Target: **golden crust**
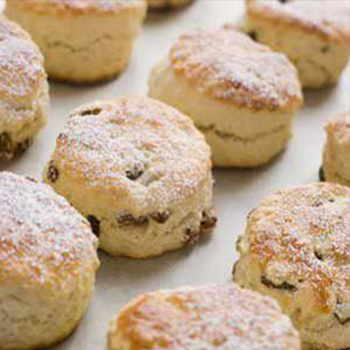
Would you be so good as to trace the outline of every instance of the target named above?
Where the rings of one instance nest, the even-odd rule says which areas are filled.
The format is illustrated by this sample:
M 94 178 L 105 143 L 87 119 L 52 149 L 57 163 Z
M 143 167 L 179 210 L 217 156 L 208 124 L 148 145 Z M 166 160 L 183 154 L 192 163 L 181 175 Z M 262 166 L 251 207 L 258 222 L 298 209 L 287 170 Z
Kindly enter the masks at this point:
M 54 294 L 56 290 L 60 290 L 64 282 L 72 278 L 81 278 L 82 270 L 94 272 L 99 264 L 96 252 L 97 240 L 93 234 L 87 221 L 73 208 L 67 202 L 63 197 L 59 196 L 47 185 L 36 183 L 35 181 L 3 171 L 0 175 L 0 208 L 2 214 L 0 218 L 0 282 L 2 286 L 12 286 L 18 283 L 25 287 L 34 286 Z
M 350 112 L 346 112 L 348 113 L 342 113 L 338 114 L 331 118 L 326 127 L 326 129 L 327 133 L 332 134 L 334 139 L 338 144 L 343 145 L 350 145 Z
M 203 135 L 195 128 L 191 120 L 176 110 L 164 104 L 146 97 L 133 96 L 105 102 L 98 102 L 81 107 L 72 113 L 63 132 L 58 138 L 53 160 L 59 171 L 64 172 L 72 179 L 94 190 L 107 191 L 108 195 L 120 200 L 127 198 L 135 205 L 135 212 L 148 212 L 150 208 L 166 208 L 178 204 L 196 192 L 201 185 L 208 177 L 211 167 L 209 146 L 205 143 Z
M 283 54 L 274 53 L 267 47 L 253 41 L 246 35 L 237 31 L 231 27 L 226 27 L 221 29 L 209 31 L 200 31 L 180 37 L 170 51 L 170 61 L 176 74 L 200 91 L 216 99 L 233 103 L 239 106 L 253 109 L 286 110 L 295 110 L 302 102 L 302 93 L 295 68 Z
M 140 6 L 146 6 L 146 0 L 74 0 L 7 0 L 10 5 L 41 13 L 49 13 L 65 14 L 84 15 L 88 13 L 98 13 L 102 14 L 117 13 L 121 11 L 136 8 Z
M 350 45 L 350 2 L 345 0 L 317 0 L 313 1 L 297 0 L 288 0 L 283 3 L 278 0 L 247 0 L 247 13 L 248 17 L 265 18 L 280 24 L 284 23 L 286 25 L 299 28 L 309 33 L 320 35 L 324 38 L 343 41 Z
M 312 288 L 317 307 L 322 312 L 328 313 L 332 308 L 335 301 L 334 294 L 338 303 L 350 303 L 350 295 L 348 287 L 350 281 L 350 188 L 343 186 L 327 183 L 306 185 L 281 191 L 263 201 L 260 207 L 254 210 L 249 217 L 248 221 L 247 236 L 248 248 L 253 260 L 259 264 L 263 276 L 272 270 L 274 274 L 286 288 L 298 290 L 304 286 Z
M 142 296 L 124 309 L 115 321 L 111 323 L 108 335 L 109 345 L 109 350 L 174 349 L 219 349 L 252 350 L 300 350 L 300 344 L 298 336 L 289 319 L 283 315 L 273 300 L 256 293 L 243 290 L 232 284 L 228 286 L 219 286 L 195 288 L 184 288 L 172 291 L 162 291 Z M 123 342 L 128 345 L 124 349 Z
M 0 99 L 10 103 L 19 104 L 24 103 L 35 98 L 44 81 L 46 80 L 46 75 L 43 66 L 43 58 L 37 47 L 33 42 L 28 34 L 16 24 L 0 16 Z

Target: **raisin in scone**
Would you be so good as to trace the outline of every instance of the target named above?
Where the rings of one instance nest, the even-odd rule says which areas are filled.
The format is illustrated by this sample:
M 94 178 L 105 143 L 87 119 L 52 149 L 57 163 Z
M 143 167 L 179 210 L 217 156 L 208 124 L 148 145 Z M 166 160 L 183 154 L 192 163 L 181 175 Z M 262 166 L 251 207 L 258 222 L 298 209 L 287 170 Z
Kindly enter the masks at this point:
M 100 247 L 112 255 L 120 255 L 138 258 L 150 257 L 197 242 L 201 234 L 215 225 L 216 219 L 212 215 L 212 190 L 213 182 L 211 172 L 210 150 L 203 137 L 196 129 L 190 119 L 169 106 L 149 98 L 133 96 L 121 98 L 113 101 L 99 102 L 83 106 L 72 113 L 63 132 L 58 137 L 55 151 L 45 171 L 44 178 L 90 221 L 94 232 L 100 239 Z
M 192 118 L 197 126 L 203 133 L 212 149 L 214 165 L 224 167 L 254 167 L 266 164 L 284 150 L 290 138 L 293 119 L 302 102 L 302 93 L 295 68 L 283 54 L 275 53 L 265 46 L 256 43 L 247 36 L 230 27 L 213 30 L 203 30 L 181 36 L 172 47 L 168 56 L 157 64 L 152 71 L 149 82 L 149 95 L 173 106 Z
M 66 338 L 75 328 L 84 314 L 90 300 L 95 280 L 95 273 L 99 263 L 96 251 L 97 241 L 91 230 L 89 223 L 62 197 L 56 194 L 49 186 L 37 183 L 33 180 L 5 172 L 0 172 L 0 293 L 0 350 L 25 350 L 49 347 Z
M 79 84 L 92 83 L 111 79 L 121 73 L 126 67 L 129 61 L 134 41 L 140 30 L 147 8 L 146 0 L 19 0 L 7 0 L 5 11 L 6 16 L 17 22 L 30 33 L 35 41 L 42 51 L 45 57 L 45 67 L 51 79 Z
M 174 290 L 165 290 L 143 295 L 138 298 L 125 307 L 110 325 L 108 335 L 108 350 L 115 350 L 172 350 L 176 349 L 235 350 L 300 350 L 300 339 L 288 317 L 283 314 L 275 301 L 271 299 L 250 291 L 243 290 L 236 285 L 232 284 L 227 286 L 185 287 Z
M 350 186 L 350 112 L 346 113 L 341 113 L 336 115 L 330 119 L 326 127 L 327 137 L 327 141 L 323 153 L 323 163 L 321 173 L 323 176 L 321 180 L 338 183 L 344 185 Z
M 38 132 L 42 129 L 46 122 L 49 102 L 48 87 L 46 76 L 43 66 L 43 58 L 37 47 L 33 42 L 28 34 L 16 24 L 0 16 L 0 161 L 12 159 L 25 151 L 32 142 Z
M 245 24 L 245 28 L 255 40 L 268 45 L 276 51 L 285 53 L 297 67 L 303 88 L 318 88 L 334 84 L 338 81 L 341 74 L 348 62 L 350 54 L 350 1 L 344 0 L 248 0 Z
M 300 333 L 304 349 L 321 350 L 350 349 L 350 340 L 348 334 L 350 328 L 350 187 L 327 183 L 318 183 L 282 190 L 264 200 L 261 205 L 249 214 L 246 233 L 237 242 L 240 258 L 234 269 L 234 279 L 239 285 L 273 297 L 278 301 L 285 313 L 289 315 Z
M 192 3 L 195 0 L 147 0 L 148 6 L 149 8 L 153 10 L 174 9 L 178 9 L 186 6 Z

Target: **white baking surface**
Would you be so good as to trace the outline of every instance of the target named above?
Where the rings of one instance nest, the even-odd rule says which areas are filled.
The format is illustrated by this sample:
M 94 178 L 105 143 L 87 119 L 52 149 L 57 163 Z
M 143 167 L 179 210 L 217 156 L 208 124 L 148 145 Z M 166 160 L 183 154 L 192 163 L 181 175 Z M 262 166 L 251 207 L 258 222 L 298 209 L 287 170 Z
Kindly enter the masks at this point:
M 60 345 L 54 350 L 104 350 L 106 346 L 106 332 L 108 323 L 126 303 L 139 294 L 162 288 L 171 288 L 186 285 L 198 285 L 230 282 L 232 266 L 237 256 L 235 252 L 235 238 L 244 231 L 246 214 L 265 196 L 280 188 L 311 182 L 318 181 L 318 170 L 321 163 L 321 152 L 325 137 L 323 127 L 328 117 L 335 113 L 350 110 L 350 81 L 348 68 L 338 85 L 329 89 L 305 93 L 305 105 L 295 121 L 294 137 L 285 153 L 268 166 L 257 170 L 227 170 L 215 171 L 216 184 L 215 189 L 215 208 L 219 219 L 218 226 L 211 237 L 202 241 L 197 247 L 166 254 L 159 258 L 142 261 L 109 257 L 101 253 L 101 267 L 98 273 L 95 293 L 89 309 L 80 326 L 70 338 Z M 200 27 L 209 28 L 237 20 L 243 13 L 243 2 L 239 0 L 198 0 L 190 8 L 174 13 L 170 12 L 149 16 L 141 34 L 137 41 L 132 59 L 127 71 L 116 80 L 107 84 L 91 87 L 73 87 L 51 83 L 51 109 L 49 122 L 34 144 L 26 154 L 11 164 L 0 165 L 0 170 L 8 170 L 20 174 L 28 174 L 39 176 L 55 145 L 55 138 L 62 129 L 69 112 L 80 105 L 93 100 L 114 98 L 126 94 L 146 94 L 148 74 L 155 61 L 166 53 L 173 40 L 184 32 Z

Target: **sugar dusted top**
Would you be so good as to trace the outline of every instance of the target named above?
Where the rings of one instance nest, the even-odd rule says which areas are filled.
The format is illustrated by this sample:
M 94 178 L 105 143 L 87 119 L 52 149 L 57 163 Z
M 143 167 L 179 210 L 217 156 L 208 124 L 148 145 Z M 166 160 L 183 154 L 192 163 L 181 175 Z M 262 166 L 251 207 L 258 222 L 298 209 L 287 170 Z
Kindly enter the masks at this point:
M 333 137 L 336 141 L 337 142 L 342 145 L 349 145 L 350 147 L 350 112 L 346 113 L 342 113 L 338 114 L 331 118 L 326 127 L 327 132 L 333 134 Z M 350 159 L 349 157 L 349 161 L 350 163 Z
M 132 9 L 140 7 L 146 7 L 146 0 L 44 0 L 6 0 L 12 5 L 42 13 L 52 12 L 60 14 L 67 14 L 71 13 L 76 15 L 80 14 L 95 13 L 105 14 L 112 13 L 117 13 L 123 10 Z
M 171 50 L 169 58 L 176 74 L 200 91 L 216 99 L 233 103 L 241 107 L 256 109 L 283 110 L 296 110 L 302 102 L 302 96 L 300 86 L 295 69 L 286 57 L 282 54 L 272 52 L 269 48 L 253 41 L 248 36 L 229 27 L 208 31 L 200 31 L 180 37 Z
M 32 41 L 27 33 L 16 24 L 7 20 L 0 16 L 0 110 L 1 108 L 1 101 L 15 106 L 19 109 L 29 100 L 33 100 L 36 96 L 42 84 L 46 79 L 46 75 L 43 66 L 43 58 L 37 47 Z
M 312 288 L 318 308 L 326 313 L 337 306 L 335 304 L 350 304 L 350 294 L 348 286 L 350 282 L 350 188 L 343 186 L 327 183 L 302 186 L 295 188 L 280 191 L 263 201 L 261 206 L 252 212 L 248 221 L 248 238 L 249 251 L 260 266 L 265 277 L 275 285 L 288 285 L 292 291 L 302 288 Z
M 202 349 L 211 350 L 300 350 L 299 338 L 289 319 L 283 315 L 273 300 L 250 291 L 243 290 L 233 284 L 229 286 L 219 286 L 195 288 L 184 288 L 173 291 L 162 291 L 142 296 L 128 307 L 124 309 L 115 322 L 112 323 L 109 332 L 110 349 L 119 349 L 118 345 L 123 340 L 129 345 L 128 350 L 148 350 L 187 349 L 198 350 Z
M 287 0 L 283 1 L 277 0 L 249 0 L 247 6 L 248 15 L 264 18 L 268 18 L 273 21 L 277 22 L 283 22 L 292 26 L 295 28 L 297 26 L 311 33 L 317 34 L 322 36 L 336 40 L 345 41 L 350 47 L 350 2 L 347 0 Z
M 72 113 L 62 134 L 58 137 L 56 149 L 53 160 L 60 172 L 66 172 L 71 181 L 81 184 L 92 191 L 104 191 L 117 202 L 121 201 L 132 208 L 135 215 L 144 215 L 151 209 L 166 209 L 180 204 L 191 195 L 196 193 L 201 185 L 209 178 L 211 170 L 210 150 L 201 134 L 194 126 L 192 120 L 171 107 L 152 99 L 134 96 L 121 98 L 113 101 L 99 102 L 83 106 Z
M 0 282 L 2 286 L 11 286 L 19 284 L 23 288 L 34 286 L 53 292 L 72 279 L 81 278 L 82 271 L 94 271 L 98 266 L 98 259 L 96 253 L 97 240 L 93 234 L 87 221 L 74 209 L 68 203 L 64 198 L 56 195 L 50 187 L 7 172 L 0 172 L 0 179 Z

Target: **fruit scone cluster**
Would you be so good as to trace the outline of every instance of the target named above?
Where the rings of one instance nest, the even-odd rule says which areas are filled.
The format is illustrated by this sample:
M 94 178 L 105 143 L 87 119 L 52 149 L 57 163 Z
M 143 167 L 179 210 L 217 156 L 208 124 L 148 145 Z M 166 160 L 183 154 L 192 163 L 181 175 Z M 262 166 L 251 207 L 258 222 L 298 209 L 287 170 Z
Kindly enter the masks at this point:
M 217 219 L 213 210 L 213 188 L 212 163 L 219 167 L 254 167 L 266 164 L 283 151 L 292 133 L 293 120 L 303 102 L 302 87 L 319 87 L 336 82 L 349 57 L 350 15 L 347 1 L 304 1 L 250 0 L 247 4 L 246 33 L 231 26 L 185 34 L 174 43 L 167 57 L 159 62 L 149 76 L 149 97 L 127 96 L 83 105 L 72 112 L 57 139 L 55 149 L 43 172 L 43 182 L 0 171 L 0 350 L 29 350 L 51 346 L 67 337 L 79 323 L 90 301 L 99 264 L 97 246 L 111 255 L 138 258 L 147 258 L 197 243 L 204 234 L 215 228 Z M 349 154 L 349 114 L 342 113 L 329 120 L 321 174 L 328 183 L 307 185 L 277 192 L 249 214 L 246 234 L 237 241 L 240 258 L 234 269 L 235 284 L 159 291 L 143 295 L 126 306 L 110 324 L 108 334 L 108 350 L 195 350 L 337 350 L 350 348 L 347 332 L 350 318 L 349 272 L 350 230 L 350 187 Z M 8 0 L 4 14 L 30 32 L 0 16 L 0 161 L 8 161 L 24 151 L 45 123 L 49 104 L 47 75 L 54 80 L 83 84 L 109 79 L 121 73 L 126 67 L 147 9 L 179 8 L 193 2 L 189 0 Z

